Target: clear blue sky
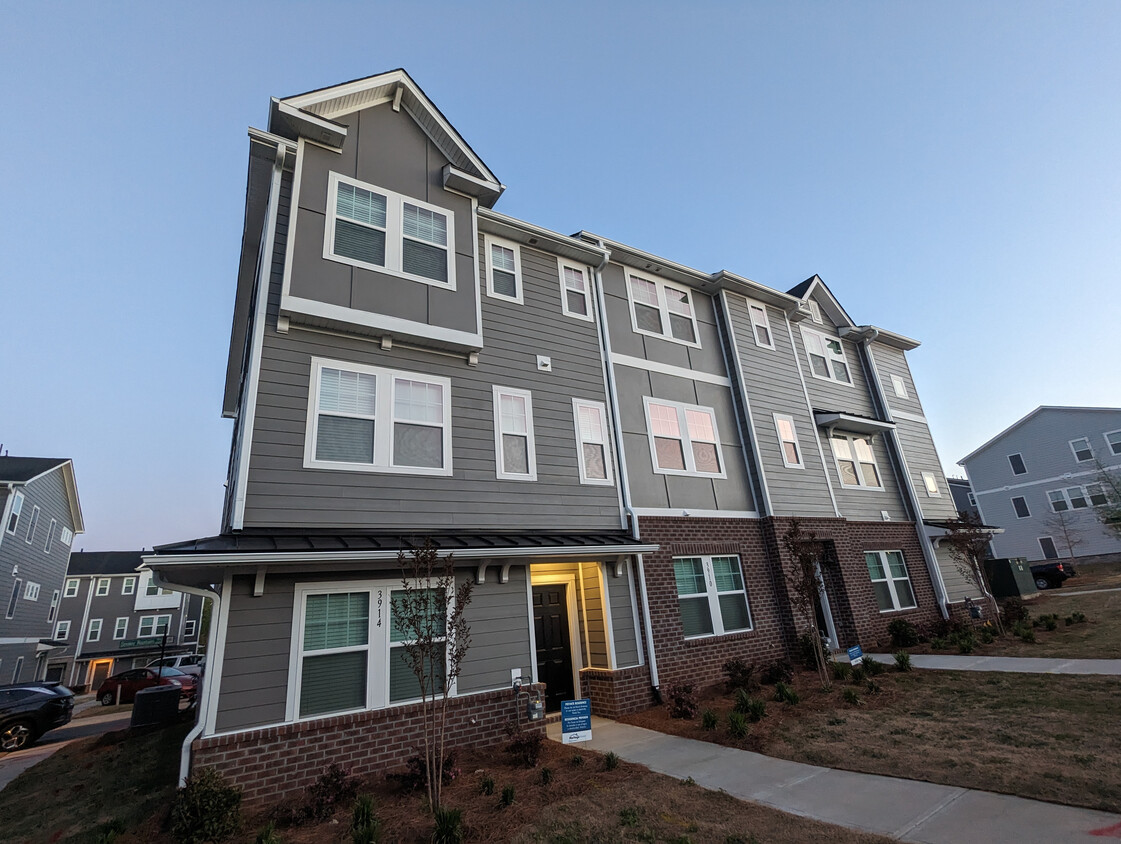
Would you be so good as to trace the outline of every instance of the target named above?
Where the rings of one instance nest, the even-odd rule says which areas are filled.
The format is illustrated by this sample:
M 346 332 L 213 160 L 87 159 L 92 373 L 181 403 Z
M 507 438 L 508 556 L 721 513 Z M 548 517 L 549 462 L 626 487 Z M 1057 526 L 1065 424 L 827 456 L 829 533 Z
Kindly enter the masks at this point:
M 126 550 L 217 533 L 231 430 L 220 409 L 244 201 L 248 125 L 265 126 L 268 100 L 404 66 L 508 187 L 497 210 L 564 232 L 589 229 L 704 270 L 727 269 L 783 290 L 818 272 L 858 322 L 877 324 L 924 341 L 909 357 L 945 468 L 1038 404 L 1121 405 L 1118 346 L 1121 197 L 1121 2 L 798 3 L 590 4 L 388 3 L 22 3 L 0 0 L 0 94 L 4 148 L 0 160 L 0 441 L 12 455 L 73 456 L 88 530 L 74 547 Z

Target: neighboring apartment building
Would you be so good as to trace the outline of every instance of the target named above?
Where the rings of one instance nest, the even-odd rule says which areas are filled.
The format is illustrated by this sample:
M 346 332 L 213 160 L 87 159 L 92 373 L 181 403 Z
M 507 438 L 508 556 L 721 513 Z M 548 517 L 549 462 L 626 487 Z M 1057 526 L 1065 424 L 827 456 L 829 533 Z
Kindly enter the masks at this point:
M 960 517 L 970 516 L 979 520 L 980 514 L 972 488 L 968 479 L 952 478 L 947 478 L 948 483 L 955 507 Z
M 56 645 L 65 645 L 50 652 L 45 679 L 61 682 L 75 690 L 96 689 L 106 677 L 121 671 L 146 665 L 160 656 L 194 652 L 198 646 L 203 602 L 202 597 L 163 588 L 152 582 L 151 571 L 138 571 L 142 563 L 141 552 L 73 552 L 70 557 L 53 636 Z
M 58 647 L 50 640 L 57 614 L 68 560 L 74 536 L 84 529 L 72 462 L 68 459 L 13 457 L 0 457 L 0 510 L 2 517 L 0 532 L 0 576 L 7 588 L 3 589 L 4 612 L 0 619 L 0 685 L 43 678 L 48 655 Z
M 566 698 L 589 697 L 596 712 L 611 716 L 650 705 L 666 683 L 716 683 L 725 659 L 768 661 L 788 655 L 803 624 L 790 610 L 783 539 L 796 519 L 824 543 L 824 581 L 817 612 L 834 647 L 880 642 L 895 617 L 925 624 L 958 611 L 967 590 L 940 566 L 927 533 L 956 514 L 905 357 L 916 341 L 854 320 L 817 276 L 784 293 L 728 272 L 704 273 L 589 232 L 566 236 L 491 210 L 505 187 L 403 70 L 272 102 L 269 131 L 251 130 L 246 214 L 223 411 L 235 420 L 224 521 L 217 536 L 159 547 L 144 559 L 160 581 L 216 598 L 215 626 L 200 726 L 191 736 L 195 764 L 217 764 L 257 802 L 306 785 L 336 753 L 347 752 L 360 773 L 401 761 L 417 738 L 409 726 L 418 695 L 393 628 L 393 593 L 402 581 L 397 555 L 429 539 L 477 583 L 467 614 L 473 643 L 454 690 L 451 732 L 462 742 L 494 741 L 514 714 L 511 678 L 544 683 L 550 711 Z
M 1077 561 L 1121 560 L 1121 539 L 1100 523 L 1095 508 L 1107 501 L 1107 488 L 1102 482 L 1102 471 L 1121 471 L 1121 408 L 1099 408 L 1040 406 L 959 461 L 965 469 L 984 523 L 1005 529 L 993 538 L 994 554 L 999 557 L 1023 557 L 1030 561 L 1073 558 Z

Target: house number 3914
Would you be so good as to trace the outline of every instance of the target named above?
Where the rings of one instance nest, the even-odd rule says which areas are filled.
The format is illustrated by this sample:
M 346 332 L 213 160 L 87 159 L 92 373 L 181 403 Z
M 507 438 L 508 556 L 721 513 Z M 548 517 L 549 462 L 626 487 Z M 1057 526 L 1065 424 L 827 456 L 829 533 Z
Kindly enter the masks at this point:
M 382 625 L 382 613 L 384 593 L 384 590 L 379 590 L 377 594 L 377 626 L 379 629 Z

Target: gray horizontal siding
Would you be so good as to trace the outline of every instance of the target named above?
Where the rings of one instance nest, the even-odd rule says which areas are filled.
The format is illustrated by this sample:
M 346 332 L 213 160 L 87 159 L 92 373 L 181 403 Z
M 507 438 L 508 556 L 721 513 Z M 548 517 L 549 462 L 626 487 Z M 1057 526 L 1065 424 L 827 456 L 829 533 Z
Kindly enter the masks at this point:
M 896 434 L 906 458 L 907 466 L 924 518 L 931 519 L 952 519 L 957 517 L 957 511 L 928 426 L 924 423 L 896 418 Z M 941 497 L 929 496 L 922 475 L 924 471 L 934 474 Z

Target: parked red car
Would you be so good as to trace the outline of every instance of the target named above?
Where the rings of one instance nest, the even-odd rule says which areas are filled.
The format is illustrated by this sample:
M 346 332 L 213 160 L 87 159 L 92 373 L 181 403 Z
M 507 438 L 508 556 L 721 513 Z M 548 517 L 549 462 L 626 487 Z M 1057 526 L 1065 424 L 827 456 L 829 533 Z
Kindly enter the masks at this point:
M 117 703 L 134 703 L 136 693 L 144 689 L 160 685 L 166 686 L 172 685 L 181 687 L 180 696 L 192 701 L 197 695 L 197 678 L 173 668 L 166 667 L 158 669 L 141 668 L 124 671 L 106 679 L 97 691 L 98 701 L 107 706 Z

